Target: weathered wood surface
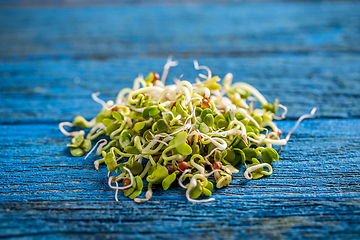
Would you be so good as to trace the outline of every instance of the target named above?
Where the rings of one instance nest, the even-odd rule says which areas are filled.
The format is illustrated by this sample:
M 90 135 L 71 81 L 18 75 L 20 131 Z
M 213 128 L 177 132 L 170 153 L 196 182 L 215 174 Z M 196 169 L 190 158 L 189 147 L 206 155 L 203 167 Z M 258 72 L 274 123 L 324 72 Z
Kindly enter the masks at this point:
M 115 100 L 117 94 L 123 87 L 131 87 L 133 79 L 140 73 L 146 75 L 151 71 L 161 72 L 166 59 L 162 58 L 158 59 L 151 58 L 141 59 L 81 60 L 72 59 L 54 60 L 46 58 L 41 60 L 33 60 L 11 61 L 0 65 L 0 72 L 8 72 L 10 77 L 3 79 L 0 88 L 0 98 L 4 100 L 0 108 L 4 117 L 0 118 L 1 123 L 49 122 L 70 121 L 77 115 L 82 115 L 89 119 L 96 115 L 102 106 L 91 99 L 91 92 L 101 92 L 100 98 L 107 100 Z M 268 55 L 254 58 L 244 57 L 204 58 L 200 63 L 209 66 L 214 73 L 222 77 L 228 72 L 233 72 L 235 81 L 244 81 L 252 84 L 258 89 L 272 102 L 277 97 L 289 110 L 288 118 L 295 119 L 301 115 L 307 113 L 314 107 L 318 107 L 317 118 L 335 118 L 360 117 L 360 54 L 352 56 L 341 54 L 335 54 L 335 56 L 304 56 Z M 170 78 L 184 74 L 184 79 L 194 80 L 197 73 L 192 64 L 193 59 L 179 59 L 180 65 L 170 70 Z M 338 64 L 339 60 L 343 64 Z
M 271 238 L 284 239 L 288 238 L 309 239 L 326 237 L 330 239 L 357 238 L 360 233 L 359 224 L 360 219 L 359 154 L 359 144 L 360 120 L 356 119 L 348 120 L 310 120 L 303 123 L 280 155 L 281 160 L 275 164 L 273 176 L 259 180 L 247 181 L 240 173 L 234 176 L 231 186 L 214 192 L 215 202 L 207 204 L 192 204 L 187 202 L 183 191 L 177 187 L 165 192 L 156 188 L 151 202 L 139 205 L 120 195 L 118 204 L 114 200 L 114 193 L 106 184 L 106 170 L 103 166 L 98 173 L 93 166 L 94 156 L 87 159 L 70 157 L 64 145 L 70 140 L 61 136 L 55 124 L 6 125 L 1 127 L 0 159 L 0 236 L 8 238 L 50 238 L 95 239 L 101 237 L 136 239 L 146 238 L 153 239 L 170 239 L 174 236 L 183 238 L 206 239 Z M 283 121 L 278 124 L 287 133 L 295 121 Z M 20 128 L 22 130 L 21 139 L 17 134 Z
M 237 80 L 251 83 L 272 100 L 277 96 L 289 109 L 289 118 L 294 119 L 307 112 L 314 106 L 320 108 L 316 117 L 360 117 L 360 71 L 360 32 L 360 4 L 300 4 L 247 4 L 224 6 L 198 6 L 126 7 L 39 9 L 0 9 L 0 70 L 1 74 L 0 98 L 5 99 L 0 109 L 4 116 L 0 119 L 2 123 L 50 121 L 54 122 L 72 119 L 77 113 L 91 118 L 98 110 L 98 105 L 92 101 L 90 96 L 92 92 L 101 92 L 104 99 L 114 99 L 119 90 L 130 85 L 132 81 L 139 73 L 146 74 L 151 71 L 161 72 L 167 56 L 172 55 L 180 61 L 180 65 L 170 71 L 170 79 L 184 74 L 185 79 L 192 79 L 197 75 L 191 63 L 195 58 L 202 64 L 208 65 L 214 72 L 222 77 L 228 72 L 232 72 Z
M 232 199 L 203 204 L 188 204 L 182 201 L 170 200 L 139 205 L 133 202 L 68 202 L 0 203 L 0 216 L 2 236 L 9 239 L 152 239 L 246 239 L 358 239 L 360 230 L 358 224 L 360 220 L 359 199 L 346 198 L 288 199 L 271 199 L 267 200 L 252 198 L 247 199 Z
M 308 120 L 301 125 L 281 153 L 279 162 L 274 163 L 274 173 L 269 177 L 254 181 L 246 181 L 241 172 L 234 177 L 231 187 L 216 190 L 214 195 L 219 200 L 233 198 L 247 199 L 252 197 L 261 199 L 276 198 L 280 199 L 328 197 L 360 197 L 359 177 L 360 129 L 360 120 Z M 0 201 L 57 201 L 72 200 L 95 201 L 114 201 L 114 191 L 107 186 L 107 168 L 103 166 L 98 173 L 94 168 L 93 161 L 100 158 L 94 155 L 86 159 L 72 157 L 65 145 L 72 139 L 62 135 L 55 124 L 37 124 L 21 125 L 17 124 L 1 126 L 0 137 L 4 140 L 0 142 L 0 173 L 1 178 L 0 185 L 1 192 Z M 154 200 L 168 199 L 187 201 L 182 190 L 178 187 L 165 192 L 161 190 L 154 191 Z M 279 126 L 285 134 L 291 129 L 296 121 L 281 121 Z M 17 132 L 21 131 L 20 138 Z M 121 200 L 127 200 L 123 196 Z
M 346 3 L 239 4 L 210 6 L 195 5 L 183 6 L 159 6 L 135 5 L 111 7 L 47 8 L 25 8 L 32 4 L 8 0 L 0 6 L 9 6 L 0 10 L 0 177 L 0 238 L 17 239 L 92 239 L 103 238 L 136 239 L 165 239 L 182 238 L 205 239 L 288 239 L 304 239 L 325 238 L 329 239 L 360 238 L 359 136 L 360 130 L 360 3 Z M 284 133 L 289 131 L 299 116 L 308 112 L 314 107 L 319 108 L 315 118 L 302 123 L 280 155 L 280 161 L 274 164 L 274 175 L 260 180 L 248 181 L 240 173 L 235 176 L 231 186 L 214 192 L 215 202 L 204 204 L 189 204 L 183 191 L 176 187 L 169 191 L 155 190 L 152 201 L 139 205 L 121 196 L 119 203 L 114 202 L 114 192 L 107 187 L 104 167 L 98 172 L 93 168 L 94 155 L 87 159 L 70 157 L 66 145 L 70 139 L 59 132 L 57 125 L 59 121 L 70 121 L 78 114 L 91 119 L 99 110 L 99 104 L 91 100 L 91 93 L 100 92 L 103 99 L 114 99 L 121 88 L 131 86 L 132 79 L 140 73 L 146 74 L 151 71 L 161 72 L 166 59 L 171 53 L 181 64 L 170 71 L 170 78 L 184 74 L 185 79 L 193 79 L 197 73 L 191 64 L 194 59 L 208 66 L 221 77 L 231 71 L 237 81 L 245 81 L 255 85 L 270 101 L 276 98 L 289 107 L 288 120 L 277 123 Z M 24 8 L 10 8 L 18 5 Z

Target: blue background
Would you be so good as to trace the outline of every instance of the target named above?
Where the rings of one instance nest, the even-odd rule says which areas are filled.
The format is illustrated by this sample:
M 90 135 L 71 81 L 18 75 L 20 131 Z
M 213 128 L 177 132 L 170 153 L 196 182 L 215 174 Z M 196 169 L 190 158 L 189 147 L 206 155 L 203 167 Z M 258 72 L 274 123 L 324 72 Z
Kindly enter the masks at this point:
M 9 1 L 0 1 L 0 237 L 10 239 L 171 239 L 175 238 L 210 239 L 309 239 L 324 238 L 329 239 L 360 238 L 359 136 L 360 128 L 360 2 L 290 1 L 223 1 L 148 2 L 142 1 Z M 184 79 L 193 81 L 197 74 L 192 63 L 195 59 L 221 77 L 230 71 L 234 76 L 234 81 L 244 81 L 253 85 L 271 101 L 277 98 L 290 109 L 286 119 L 277 123 L 285 135 L 290 130 L 298 117 L 309 112 L 316 106 L 318 110 L 315 117 L 302 123 L 283 150 L 271 176 L 258 180 L 248 181 L 242 176 L 243 168 L 234 178 L 230 186 L 214 192 L 215 202 L 203 204 L 189 204 L 179 186 L 165 192 L 156 188 L 150 202 L 137 204 L 121 196 L 119 202 L 114 202 L 114 192 L 107 186 L 106 169 L 94 170 L 93 162 L 98 157 L 92 156 L 87 159 L 71 157 L 66 145 L 70 139 L 62 135 L 58 129 L 58 122 L 71 121 L 77 114 L 91 119 L 102 107 L 91 99 L 91 92 L 101 92 L 100 97 L 105 100 L 114 99 L 122 88 L 132 86 L 133 79 L 140 73 L 145 75 L 152 71 L 161 73 L 169 54 L 179 61 L 178 67 L 170 69 L 169 80 L 182 74 Z

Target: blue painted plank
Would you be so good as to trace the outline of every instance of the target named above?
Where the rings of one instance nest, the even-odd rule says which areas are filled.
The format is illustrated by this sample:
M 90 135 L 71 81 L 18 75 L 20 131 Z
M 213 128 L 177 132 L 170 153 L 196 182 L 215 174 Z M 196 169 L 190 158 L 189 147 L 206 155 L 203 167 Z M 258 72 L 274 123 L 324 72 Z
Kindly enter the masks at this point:
M 316 4 L 239 4 L 228 6 L 139 6 L 88 8 L 0 9 L 0 125 L 0 230 L 0 238 L 17 239 L 92 239 L 104 238 L 135 239 L 171 239 L 175 238 L 210 239 L 286 239 L 290 238 L 301 239 L 360 239 L 359 139 L 360 119 L 333 120 L 329 118 L 360 118 L 360 63 L 360 3 Z M 175 186 L 168 192 L 155 188 L 153 200 L 139 205 L 121 195 L 118 203 L 114 202 L 114 193 L 106 184 L 106 168 L 95 171 L 92 163 L 97 157 L 87 159 L 70 157 L 65 145 L 70 139 L 62 136 L 56 127 L 59 121 L 68 121 L 78 114 L 90 118 L 98 112 L 99 106 L 90 100 L 90 93 L 100 91 L 104 100 L 113 99 L 121 88 L 130 86 L 133 78 L 139 73 L 161 72 L 164 61 L 170 53 L 180 60 L 181 65 L 171 71 L 171 78 L 184 73 L 186 78 L 192 79 L 196 74 L 191 62 L 195 58 L 221 76 L 232 71 L 237 81 L 246 81 L 254 85 L 272 101 L 277 96 L 289 109 L 289 119 L 294 119 L 310 110 L 313 106 L 320 108 L 316 117 L 325 119 L 308 120 L 301 125 L 281 154 L 280 161 L 274 164 L 274 175 L 260 180 L 246 181 L 241 173 L 235 176 L 231 186 L 214 192 L 216 201 L 208 204 L 189 204 L 182 190 Z M 278 122 L 285 134 L 292 128 L 294 121 Z
M 0 75 L 0 97 L 2 101 L 0 108 L 0 123 L 53 122 L 70 121 L 77 115 L 82 115 L 89 119 L 95 116 L 100 110 L 101 106 L 90 98 L 92 92 L 101 92 L 100 98 L 107 100 L 114 100 L 118 92 L 125 87 L 132 87 L 132 81 L 140 73 L 145 75 L 152 71 L 161 73 L 166 58 L 126 59 L 110 59 L 105 61 L 93 60 L 77 60 L 71 59 L 55 60 L 47 58 L 42 60 L 27 60 L 8 62 L 0 64 L 0 71 L 9 75 Z M 209 66 L 214 73 L 222 77 L 228 72 L 233 72 L 235 81 L 244 81 L 253 85 L 266 96 L 269 101 L 279 98 L 280 102 L 288 107 L 288 119 L 297 119 L 300 115 L 308 113 L 313 107 L 319 108 L 316 117 L 321 118 L 338 117 L 360 117 L 360 54 L 343 54 L 312 56 L 278 54 L 269 56 L 258 57 L 220 58 L 199 58 L 200 63 Z M 184 79 L 194 80 L 198 72 L 193 68 L 192 59 L 179 59 L 180 65 L 170 70 L 169 84 L 173 78 L 184 74 Z
M 214 195 L 217 201 L 231 201 L 235 199 L 295 199 L 307 199 L 343 197 L 347 198 L 360 197 L 359 176 L 358 171 L 360 164 L 359 157 L 360 149 L 359 143 L 360 119 L 349 119 L 347 120 L 308 120 L 302 123 L 292 137 L 280 155 L 280 161 L 274 164 L 274 175 L 259 180 L 247 181 L 243 176 L 244 169 L 242 166 L 240 173 L 235 175 L 230 187 L 214 191 Z M 92 156 L 85 160 L 81 157 L 71 157 L 66 145 L 71 139 L 62 135 L 55 124 L 29 124 L 27 125 L 7 125 L 1 126 L 0 136 L 2 140 L 0 144 L 0 202 L 9 201 L 114 201 L 114 191 L 107 186 L 107 167 L 101 166 L 99 173 L 94 169 L 93 162 L 100 157 Z M 177 200 L 187 202 L 183 190 L 175 186 L 170 191 L 163 191 L 160 187 L 155 189 L 153 200 L 163 202 Z M 295 121 L 280 121 L 279 126 L 285 134 L 293 127 Z M 130 201 L 120 194 L 119 201 Z
M 245 81 L 254 85 L 271 100 L 277 97 L 289 108 L 288 118 L 294 119 L 307 112 L 314 107 L 318 107 L 317 117 L 330 118 L 360 117 L 359 95 L 360 89 L 360 34 L 358 30 L 360 25 L 359 3 L 324 4 L 316 3 L 300 4 L 244 4 L 229 6 L 153 6 L 149 8 L 140 6 L 90 8 L 34 9 L 0 9 L 0 98 L 4 101 L 0 108 L 0 123 L 50 122 L 69 121 L 77 114 L 90 118 L 96 114 L 99 106 L 91 100 L 90 93 L 100 91 L 104 99 L 113 99 L 121 88 L 131 86 L 131 82 L 139 73 L 146 74 L 150 71 L 160 72 L 167 56 L 171 54 L 180 61 L 180 66 L 171 71 L 170 79 L 184 74 L 185 78 L 192 79 L 197 75 L 191 63 L 195 59 L 211 67 L 214 73 L 223 76 L 228 72 L 233 72 L 237 81 Z M 74 78 L 82 80 L 75 85 Z
M 286 52 L 306 54 L 310 52 L 351 52 L 360 50 L 359 14 L 360 2 L 335 4 L 327 3 L 309 3 L 287 4 L 272 3 L 266 4 L 200 5 L 180 6 L 147 6 L 63 8 L 0 9 L 0 40 L 0 53 L 10 57 L 34 57 L 51 56 L 55 57 L 96 58 L 105 59 L 113 57 L 130 58 L 134 57 L 180 55 L 188 57 L 202 55 L 215 56 Z
M 97 239 L 103 238 L 120 239 L 172 239 L 176 238 L 187 239 L 325 239 L 358 239 L 360 235 L 360 211 L 359 198 L 351 199 L 332 198 L 327 200 L 321 199 L 269 199 L 262 201 L 255 199 L 225 201 L 202 204 L 185 204 L 181 201 L 176 200 L 159 203 L 153 202 L 141 205 L 131 202 L 122 202 L 118 203 L 108 202 L 64 202 L 24 203 L 0 203 L 0 237 L 11 239 Z

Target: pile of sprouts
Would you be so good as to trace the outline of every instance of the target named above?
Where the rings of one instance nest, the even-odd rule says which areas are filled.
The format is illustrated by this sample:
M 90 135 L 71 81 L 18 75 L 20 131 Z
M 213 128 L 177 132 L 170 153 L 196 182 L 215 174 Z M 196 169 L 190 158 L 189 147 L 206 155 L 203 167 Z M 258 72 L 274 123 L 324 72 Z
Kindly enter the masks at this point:
M 155 185 L 159 185 L 165 190 L 177 184 L 185 190 L 187 199 L 192 202 L 208 202 L 216 199 L 211 198 L 213 187 L 222 188 L 230 184 L 234 174 L 239 172 L 238 168 L 243 164 L 246 168 L 243 176 L 247 179 L 258 179 L 272 174 L 272 163 L 279 160 L 278 152 L 272 146 L 277 145 L 286 145 L 292 133 L 303 119 L 310 117 L 316 112 L 315 107 L 310 114 L 302 116 L 285 138 L 281 138 L 282 133 L 273 120 L 285 119 L 287 108 L 279 103 L 277 99 L 271 105 L 261 93 L 249 84 L 242 82 L 232 83 L 233 75 L 229 72 L 222 80 L 223 88 L 219 83 L 221 79 L 217 76 L 213 76 L 209 68 L 205 66 L 199 66 L 197 61 L 193 61 L 196 70 L 206 70 L 207 75 L 199 74 L 195 84 L 177 77 L 172 85 L 164 85 L 170 68 L 178 64 L 169 58 L 165 65 L 162 76 L 152 72 L 145 78 L 140 75 L 134 80 L 133 88 L 122 89 L 117 96 L 116 101 L 104 101 L 98 98 L 98 92 L 92 95 L 93 99 L 102 105 L 102 109 L 96 117 L 89 121 L 80 116 L 76 117 L 73 122 L 62 122 L 59 126 L 62 133 L 73 138 L 69 146 L 72 156 L 82 156 L 87 153 L 85 160 L 95 149 L 96 155 L 103 157 L 94 162 L 95 170 L 104 164 L 108 170 L 108 186 L 115 190 L 115 198 L 118 202 L 118 191 L 122 190 L 124 195 L 139 203 L 151 199 Z M 90 129 L 86 135 L 84 130 L 69 132 L 65 130 L 64 126 L 85 128 Z M 139 198 L 144 188 L 147 188 L 145 198 Z M 260 102 L 262 108 L 254 108 L 256 102 Z M 90 152 L 92 141 L 97 142 Z M 279 107 L 282 113 L 278 114 Z

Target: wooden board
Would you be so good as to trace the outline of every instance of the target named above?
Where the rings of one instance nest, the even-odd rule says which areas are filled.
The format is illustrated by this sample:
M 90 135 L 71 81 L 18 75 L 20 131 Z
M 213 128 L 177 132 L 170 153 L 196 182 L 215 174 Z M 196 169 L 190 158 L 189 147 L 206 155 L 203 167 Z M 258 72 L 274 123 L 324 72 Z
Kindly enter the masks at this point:
M 195 4 L 173 5 L 148 5 L 143 3 L 96 7 L 78 2 L 66 4 L 54 1 L 44 9 L 39 2 L 8 1 L 0 4 L 0 17 L 0 143 L 0 238 L 15 239 L 171 239 L 175 238 L 194 239 L 320 239 L 360 239 L 359 135 L 360 126 L 360 3 L 252 3 L 212 5 Z M 215 202 L 204 204 L 189 204 L 182 190 L 176 185 L 166 192 L 157 187 L 150 202 L 139 205 L 121 195 L 118 202 L 114 202 L 114 192 L 107 185 L 106 168 L 94 171 L 93 162 L 97 157 L 92 155 L 88 159 L 71 157 L 65 145 L 71 140 L 58 132 L 59 121 L 71 121 L 77 114 L 91 119 L 100 109 L 100 105 L 91 99 L 91 93 L 99 92 L 104 100 L 114 99 L 121 88 L 131 86 L 133 80 L 139 73 L 146 74 L 151 71 L 161 72 L 168 55 L 173 55 L 181 64 L 170 71 L 170 79 L 184 73 L 184 79 L 194 79 L 197 74 L 192 65 L 194 59 L 211 68 L 214 73 L 222 77 L 228 72 L 233 72 L 236 81 L 245 81 L 254 85 L 272 102 L 276 97 L 289 108 L 288 120 L 277 122 L 285 134 L 289 132 L 298 117 L 309 112 L 314 107 L 319 108 L 315 118 L 302 123 L 280 155 L 280 161 L 274 164 L 274 174 L 263 179 L 248 181 L 243 177 L 243 167 L 229 187 L 214 191 Z
M 280 161 L 274 164 L 274 173 L 269 177 L 254 181 L 247 181 L 242 174 L 244 167 L 234 178 L 230 187 L 214 191 L 214 195 L 221 202 L 223 198 L 242 198 L 247 199 L 252 197 L 261 199 L 276 198 L 306 198 L 346 196 L 351 197 L 360 197 L 358 181 L 359 181 L 358 169 L 359 163 L 360 119 L 352 120 L 308 120 L 301 125 L 280 154 Z M 0 201 L 62 201 L 66 200 L 101 201 L 114 201 L 114 191 L 107 186 L 107 169 L 103 165 L 98 173 L 94 168 L 93 161 L 100 158 L 94 155 L 85 160 L 84 157 L 73 158 L 66 147 L 71 138 L 63 136 L 56 125 L 50 124 L 36 124 L 22 125 L 2 125 L 0 135 L 3 140 L 0 144 L 0 151 L 1 161 L 0 168 L 2 180 L 0 186 L 1 191 Z M 186 203 L 184 192 L 180 188 L 175 186 L 172 190 L 164 191 L 160 188 L 154 192 L 154 201 L 168 198 L 172 199 L 181 200 Z M 278 123 L 279 128 L 286 134 L 292 127 L 296 121 L 283 121 Z M 21 128 L 21 138 L 16 134 Z M 122 202 L 128 198 L 121 197 Z

